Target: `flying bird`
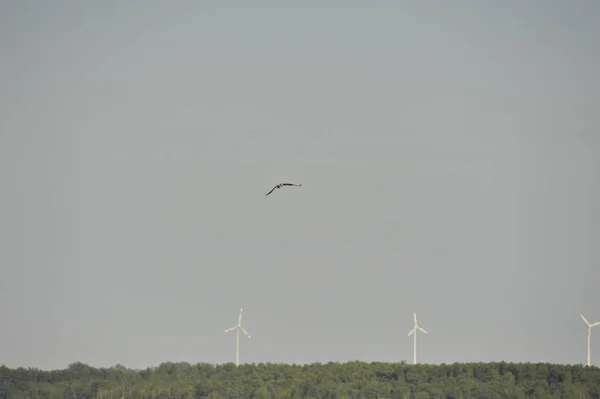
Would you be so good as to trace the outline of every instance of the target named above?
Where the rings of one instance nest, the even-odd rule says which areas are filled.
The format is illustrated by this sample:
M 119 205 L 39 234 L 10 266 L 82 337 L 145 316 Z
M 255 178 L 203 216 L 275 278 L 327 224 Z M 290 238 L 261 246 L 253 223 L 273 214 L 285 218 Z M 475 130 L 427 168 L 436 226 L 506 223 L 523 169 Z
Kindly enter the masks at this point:
M 265 196 L 267 196 L 273 192 L 274 190 L 279 189 L 284 186 L 295 186 L 300 187 L 303 185 L 299 184 L 283 183 L 280 183 L 273 187 Z

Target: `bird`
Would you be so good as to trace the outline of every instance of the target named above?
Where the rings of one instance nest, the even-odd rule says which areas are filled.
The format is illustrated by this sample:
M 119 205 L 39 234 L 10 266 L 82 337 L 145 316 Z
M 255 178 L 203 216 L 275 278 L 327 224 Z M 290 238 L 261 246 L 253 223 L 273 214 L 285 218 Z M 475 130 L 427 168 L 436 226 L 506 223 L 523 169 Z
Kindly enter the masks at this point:
M 279 189 L 284 186 L 295 186 L 300 187 L 303 185 L 299 184 L 283 183 L 280 183 L 273 187 L 265 196 L 267 196 L 273 192 L 274 190 Z

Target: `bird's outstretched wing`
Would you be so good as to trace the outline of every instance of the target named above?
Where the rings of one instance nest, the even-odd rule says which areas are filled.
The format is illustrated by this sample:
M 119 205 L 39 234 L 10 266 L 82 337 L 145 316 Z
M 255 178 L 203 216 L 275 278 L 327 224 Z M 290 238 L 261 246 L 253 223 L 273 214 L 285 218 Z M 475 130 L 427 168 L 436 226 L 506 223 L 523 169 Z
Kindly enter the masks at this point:
M 277 187 L 278 189 L 278 185 L 274 186 L 267 194 L 264 195 L 267 196 L 273 192 Z
M 294 184 L 288 183 L 284 183 L 280 185 L 283 186 L 297 186 L 299 187 L 303 185 L 299 184 Z

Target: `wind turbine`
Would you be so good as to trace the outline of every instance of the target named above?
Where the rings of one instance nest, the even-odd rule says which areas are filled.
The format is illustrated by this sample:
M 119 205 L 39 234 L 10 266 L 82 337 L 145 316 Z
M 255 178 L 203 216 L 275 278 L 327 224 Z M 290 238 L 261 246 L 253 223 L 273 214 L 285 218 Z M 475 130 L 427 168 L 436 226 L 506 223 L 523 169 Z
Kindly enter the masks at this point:
M 408 333 L 408 337 L 409 336 L 414 334 L 414 349 L 413 360 L 413 364 L 417 364 L 417 330 L 419 330 L 426 334 L 427 334 L 427 331 L 420 327 L 417 322 L 417 318 L 416 311 L 413 311 L 414 320 L 414 324 L 413 329 Z
M 588 326 L 587 343 L 587 365 L 589 366 L 591 365 L 590 356 L 590 347 L 591 329 L 596 326 L 600 325 L 600 322 L 590 323 L 588 321 L 583 315 L 581 312 L 580 315 L 583 320 L 587 325 Z
M 241 325 L 242 313 L 243 309 L 241 307 L 238 318 L 238 323 L 234 326 L 230 328 L 225 330 L 225 333 L 230 332 L 228 331 L 236 330 L 236 368 L 239 364 L 239 335 L 240 329 L 248 338 L 252 338 L 251 337 L 248 333 Z

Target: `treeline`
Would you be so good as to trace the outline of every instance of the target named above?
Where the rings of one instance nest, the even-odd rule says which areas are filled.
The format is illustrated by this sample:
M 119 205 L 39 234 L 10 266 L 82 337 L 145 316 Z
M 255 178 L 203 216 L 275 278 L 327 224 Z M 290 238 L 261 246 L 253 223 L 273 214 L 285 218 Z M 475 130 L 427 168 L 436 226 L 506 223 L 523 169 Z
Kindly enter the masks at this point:
M 73 399 L 173 399 L 210 398 L 246 399 L 257 398 L 326 398 L 330 399 L 361 398 L 442 398 L 446 399 L 505 398 L 600 398 L 600 368 L 575 365 L 559 365 L 543 363 L 478 363 L 427 365 L 411 365 L 400 363 L 331 362 L 326 364 L 295 365 L 279 364 L 240 365 L 237 369 L 234 364 L 213 365 L 204 363 L 193 365 L 186 363 L 164 363 L 159 366 L 140 370 L 131 370 L 119 365 L 109 368 L 94 368 L 82 363 L 73 363 L 65 370 L 46 371 L 29 368 L 10 369 L 4 366 L 0 367 L 0 399 L 68 398 Z

